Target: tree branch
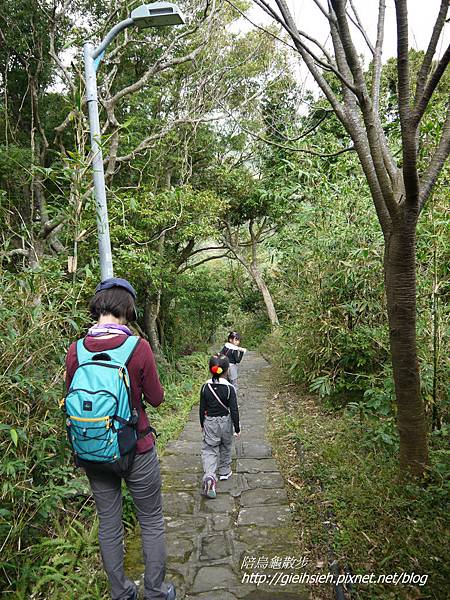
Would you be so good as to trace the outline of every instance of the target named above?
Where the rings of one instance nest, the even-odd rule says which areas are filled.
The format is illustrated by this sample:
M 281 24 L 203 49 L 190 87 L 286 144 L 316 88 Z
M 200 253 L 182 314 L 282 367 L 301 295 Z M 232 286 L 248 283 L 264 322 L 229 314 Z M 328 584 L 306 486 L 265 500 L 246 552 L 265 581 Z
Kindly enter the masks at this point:
M 43 239 L 47 238 L 51 233 L 56 231 L 59 226 L 66 220 L 66 215 L 60 215 L 60 216 L 44 223 L 41 229 L 40 234 Z
M 426 202 L 450 152 L 450 101 L 447 108 L 447 114 L 439 144 L 431 161 L 427 171 L 421 180 L 420 184 L 419 207 L 421 211 Z
M 337 156 L 345 152 L 353 151 L 354 147 L 352 146 L 342 149 L 336 152 L 330 153 L 322 153 L 312 150 L 304 148 L 297 148 L 292 146 L 288 146 L 279 143 L 273 140 L 268 139 L 255 132 L 254 132 L 247 128 L 235 118 L 233 114 L 223 107 L 222 108 L 228 115 L 232 119 L 239 125 L 240 129 L 249 135 L 267 144 L 283 149 L 294 152 L 298 152 L 320 157 L 325 158 Z
M 56 52 L 55 47 L 55 29 L 56 23 L 53 19 L 49 33 L 49 44 L 50 42 L 49 54 L 55 63 L 59 68 L 63 76 L 66 83 L 71 90 L 73 95 L 77 94 L 76 93 L 76 88 L 74 83 L 68 72 L 67 68 L 63 64 Z
M 230 0 L 226 0 L 227 3 L 247 21 L 254 27 L 259 30 L 265 33 L 274 39 L 285 45 L 291 49 L 295 51 L 297 49 L 293 46 L 292 46 L 280 37 L 274 34 L 274 33 L 251 20 L 245 12 L 243 11 Z
M 406 201 L 412 207 L 418 203 L 419 185 L 417 170 L 417 144 L 416 127 L 411 117 L 409 78 L 409 58 L 408 35 L 408 13 L 406 0 L 395 0 L 397 31 L 397 61 L 398 83 L 398 102 L 400 118 L 402 141 L 403 165 L 403 177 L 406 195 Z
M 211 246 L 197 249 L 190 253 L 189 258 L 193 256 L 202 252 L 214 250 L 222 250 L 224 249 L 223 245 L 221 246 Z
M 195 268 L 205 263 L 210 261 L 215 260 L 222 258 L 231 258 L 229 252 L 226 253 L 221 255 L 208 257 L 204 259 L 193 264 L 189 264 L 184 267 L 177 272 L 182 273 L 186 271 L 186 270 Z
M 345 0 L 329 0 L 336 15 L 338 30 L 339 28 L 339 38 L 342 43 L 348 65 L 353 76 L 355 84 L 354 88 L 354 92 L 357 96 L 361 104 L 365 103 L 367 94 L 367 90 L 363 70 L 359 56 L 353 43 L 348 23 L 345 5 Z
M 385 0 L 379 0 L 379 8 L 377 28 L 377 37 L 374 50 L 373 67 L 372 94 L 371 92 L 372 103 L 374 111 L 378 112 L 381 75 L 382 57 L 382 49 L 384 37 L 385 12 L 386 6 Z
M 438 42 L 444 26 L 449 5 L 448 0 L 441 0 L 441 4 L 432 33 L 427 50 L 417 77 L 416 94 L 415 92 L 414 106 L 417 107 L 422 96 L 431 67 L 433 57 L 435 53 Z
M 413 114 L 413 119 L 414 125 L 418 125 L 427 107 L 432 95 L 443 75 L 450 61 L 450 45 L 449 45 L 429 80 L 427 85 L 418 101 Z
M 333 16 L 330 11 L 327 11 L 321 4 L 319 0 L 313 0 L 316 5 L 325 17 L 329 22 L 334 24 L 337 25 L 336 19 Z
M 344 126 L 348 126 L 348 121 L 343 106 L 338 99 L 322 74 L 317 67 L 315 62 L 306 48 L 299 38 L 299 34 L 294 21 L 285 1 L 283 0 L 276 0 L 278 6 L 283 16 L 284 21 L 280 21 L 278 16 L 278 20 L 282 25 L 290 34 L 299 53 L 319 86 L 331 105 Z M 260 6 L 266 3 L 262 0 L 254 0 Z
M 184 118 L 176 119 L 171 122 L 159 132 L 149 136 L 143 140 L 131 151 L 127 154 L 122 156 L 118 156 L 115 161 L 117 163 L 122 163 L 131 161 L 138 154 L 150 148 L 152 142 L 159 140 L 169 133 L 175 126 L 182 124 L 195 124 L 219 120 L 222 116 L 216 116 L 212 117 L 208 117 L 195 119 L 182 119 Z
M 353 23 L 361 33 L 369 49 L 374 56 L 375 52 L 375 49 L 372 44 L 362 24 L 362 22 L 352 0 L 349 0 L 350 5 L 355 16 L 356 22 L 349 13 L 347 13 L 349 17 Z
M 275 18 L 289 34 L 293 40 L 298 52 L 301 45 L 303 51 L 319 66 L 334 73 L 339 80 L 350 89 L 354 91 L 353 85 L 333 64 L 331 58 L 324 47 L 318 41 L 299 30 L 295 24 L 284 0 L 276 0 L 284 18 L 279 17 L 276 12 L 269 8 L 268 14 Z M 304 37 L 319 47 L 328 60 L 327 64 L 323 61 L 303 42 L 302 37 Z M 264 0 L 253 0 L 261 7 L 269 6 Z M 285 15 L 283 4 L 287 11 Z M 291 20 L 288 22 L 287 14 Z
M 1 252 L 1 256 L 4 257 L 11 257 L 17 255 L 28 257 L 29 253 L 29 251 L 25 249 L 21 248 L 17 248 L 7 251 Z
M 342 44 L 348 64 L 356 83 L 357 96 L 363 119 L 375 171 L 388 209 L 392 217 L 396 215 L 397 209 L 393 191 L 393 186 L 396 176 L 396 170 L 393 159 L 388 149 L 379 114 L 374 111 L 368 92 L 361 63 L 351 37 L 345 7 L 345 0 L 330 0 L 336 15 L 340 35 L 336 36 Z

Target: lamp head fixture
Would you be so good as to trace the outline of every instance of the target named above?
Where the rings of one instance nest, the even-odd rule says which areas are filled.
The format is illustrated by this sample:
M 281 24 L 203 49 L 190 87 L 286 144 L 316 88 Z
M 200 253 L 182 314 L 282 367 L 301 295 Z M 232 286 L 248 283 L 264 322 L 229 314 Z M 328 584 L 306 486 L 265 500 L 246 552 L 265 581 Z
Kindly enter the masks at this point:
M 175 4 L 164 1 L 159 1 L 148 4 L 139 6 L 132 11 L 130 17 L 138 28 L 156 27 L 168 25 L 177 25 L 184 24 L 185 20 L 180 10 Z

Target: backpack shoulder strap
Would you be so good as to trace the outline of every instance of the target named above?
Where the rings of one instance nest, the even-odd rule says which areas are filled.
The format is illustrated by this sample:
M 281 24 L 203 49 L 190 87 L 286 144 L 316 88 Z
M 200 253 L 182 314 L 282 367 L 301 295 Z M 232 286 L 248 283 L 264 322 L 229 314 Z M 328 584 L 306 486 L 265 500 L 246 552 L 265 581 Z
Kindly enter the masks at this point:
M 91 352 L 85 348 L 84 343 L 84 338 L 77 340 L 76 348 L 76 352 L 78 365 L 80 365 L 91 360 L 94 353 Z
M 218 402 L 227 412 L 228 413 L 230 413 L 230 409 L 222 402 L 217 394 L 212 387 L 211 384 L 208 383 L 207 385 L 210 391 Z
M 128 336 L 127 338 L 119 347 L 111 349 L 105 350 L 101 352 L 110 356 L 112 361 L 123 366 L 127 366 L 131 359 L 141 339 L 139 336 Z M 100 352 L 92 352 L 87 349 L 84 344 L 84 338 L 77 341 L 76 352 L 77 350 L 77 360 L 79 365 L 89 361 Z
M 130 350 L 127 358 L 125 362 L 125 366 L 129 366 L 128 365 L 132 358 L 141 340 L 142 339 L 138 336 L 130 336 L 127 341 L 128 343 L 128 347 Z
M 126 340 L 118 347 L 113 349 L 103 351 L 110 356 L 112 361 L 123 366 L 127 366 L 131 359 L 140 341 L 140 336 L 128 336 Z

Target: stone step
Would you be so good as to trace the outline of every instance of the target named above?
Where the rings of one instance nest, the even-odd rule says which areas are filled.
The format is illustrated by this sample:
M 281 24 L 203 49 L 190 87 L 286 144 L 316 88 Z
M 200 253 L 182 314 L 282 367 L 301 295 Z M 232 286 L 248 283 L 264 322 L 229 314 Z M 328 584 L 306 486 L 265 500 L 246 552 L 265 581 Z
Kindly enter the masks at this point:
M 163 504 L 166 528 L 168 558 L 167 565 L 167 580 L 173 581 L 177 587 L 177 597 L 186 600 L 305 600 L 311 597 L 303 586 L 291 584 L 271 586 L 266 583 L 251 583 L 245 577 L 253 572 L 243 565 L 248 558 L 268 561 L 295 555 L 295 539 L 291 512 L 283 480 L 267 439 L 267 404 L 269 396 L 264 381 L 264 371 L 268 366 L 264 359 L 250 351 L 240 367 L 239 404 L 242 436 L 235 439 L 232 464 L 233 474 L 227 481 L 217 481 L 217 498 L 209 499 L 201 496 L 202 470 L 201 454 L 202 438 L 198 415 L 198 405 L 193 407 L 186 425 L 178 440 L 169 442 L 161 459 L 161 469 L 163 485 Z M 273 577 L 277 570 L 258 570 Z

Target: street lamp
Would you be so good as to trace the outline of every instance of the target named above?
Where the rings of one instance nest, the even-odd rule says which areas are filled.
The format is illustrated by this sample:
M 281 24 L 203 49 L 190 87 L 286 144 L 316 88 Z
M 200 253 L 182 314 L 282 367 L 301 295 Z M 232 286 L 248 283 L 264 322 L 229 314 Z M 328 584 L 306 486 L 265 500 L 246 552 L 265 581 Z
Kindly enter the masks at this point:
M 176 5 L 169 2 L 160 1 L 138 7 L 132 11 L 130 17 L 118 23 L 110 30 L 96 49 L 90 42 L 84 42 L 84 58 L 86 87 L 92 155 L 92 160 L 97 219 L 101 276 L 102 280 L 113 277 L 113 269 L 105 184 L 98 106 L 96 71 L 107 47 L 116 36 L 124 29 L 130 26 L 141 28 L 183 24 L 185 19 Z

